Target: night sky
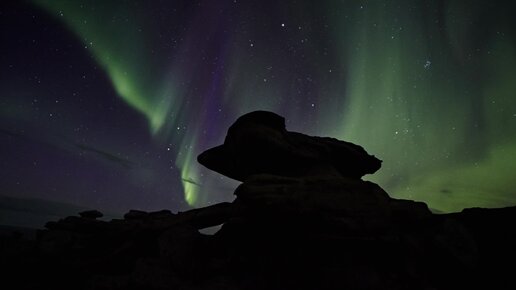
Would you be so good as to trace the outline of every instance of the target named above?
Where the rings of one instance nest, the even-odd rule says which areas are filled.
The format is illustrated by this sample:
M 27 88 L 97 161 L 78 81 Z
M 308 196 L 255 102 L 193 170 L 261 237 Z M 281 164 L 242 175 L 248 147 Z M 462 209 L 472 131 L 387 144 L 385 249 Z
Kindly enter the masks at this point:
M 444 212 L 458 211 L 465 207 L 498 207 L 516 204 L 516 10 L 513 1 L 394 0 L 390 1 L 305 1 L 247 0 L 106 1 L 35 0 L 31 1 L 0 1 L 0 195 L 56 201 L 117 213 L 131 209 L 156 210 L 167 208 L 176 211 L 234 199 L 232 193 L 238 183 L 201 167 L 196 161 L 197 155 L 206 149 L 222 143 L 227 129 L 238 116 L 254 110 L 271 110 L 286 117 L 287 129 L 312 135 L 329 136 L 357 143 L 384 161 L 379 173 L 365 178 L 377 182 L 394 197 L 426 201 L 431 208 Z

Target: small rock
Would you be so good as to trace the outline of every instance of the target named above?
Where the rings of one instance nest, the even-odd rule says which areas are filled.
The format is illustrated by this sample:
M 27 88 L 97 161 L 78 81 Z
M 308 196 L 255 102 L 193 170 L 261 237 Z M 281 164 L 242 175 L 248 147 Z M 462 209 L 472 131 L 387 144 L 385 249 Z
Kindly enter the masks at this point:
M 170 210 L 164 209 L 163 210 L 151 212 L 149 213 L 148 214 L 149 217 L 158 219 L 162 218 L 166 218 L 170 217 L 174 215 Z
M 147 217 L 149 214 L 147 212 L 138 210 L 130 210 L 129 212 L 124 215 L 124 219 L 129 220 L 141 219 Z
M 103 215 L 100 211 L 96 210 L 87 210 L 89 211 L 84 211 L 79 213 L 79 214 L 82 218 L 95 219 L 103 217 Z

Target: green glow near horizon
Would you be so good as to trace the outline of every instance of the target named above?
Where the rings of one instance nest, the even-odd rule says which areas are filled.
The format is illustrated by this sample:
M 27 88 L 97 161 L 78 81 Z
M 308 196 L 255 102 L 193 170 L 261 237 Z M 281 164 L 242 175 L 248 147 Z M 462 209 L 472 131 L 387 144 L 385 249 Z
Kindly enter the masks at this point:
M 194 182 L 199 181 L 199 174 L 195 166 L 196 162 L 196 157 L 193 150 L 191 150 L 191 144 L 195 144 L 195 140 L 184 139 L 181 145 L 182 148 L 188 148 L 187 150 L 181 151 L 176 161 L 176 165 L 181 169 L 181 181 L 184 191 L 184 197 L 188 204 L 193 206 L 199 204 L 199 193 L 200 185 Z
M 387 7 L 379 2 L 369 3 L 367 11 L 355 16 L 356 23 L 367 23 L 372 25 L 352 26 L 343 18 L 336 21 L 351 37 L 340 38 L 343 51 L 351 51 L 342 55 L 342 63 L 350 69 L 349 86 L 346 91 L 347 103 L 338 136 L 362 145 L 369 151 L 378 155 L 385 161 L 382 168 L 376 175 L 367 178 L 382 184 L 393 196 L 426 201 L 431 208 L 446 212 L 459 211 L 463 208 L 476 206 L 499 207 L 516 203 L 516 182 L 512 176 L 516 169 L 516 165 L 509 156 L 516 156 L 516 139 L 509 128 L 516 129 L 514 115 L 510 110 L 516 109 L 514 77 L 516 73 L 516 51 L 507 39 L 499 39 L 490 46 L 489 53 L 476 56 L 469 63 L 457 64 L 455 52 L 437 37 L 430 38 L 424 33 L 439 35 L 427 26 L 425 31 L 417 13 L 398 13 L 400 8 L 393 4 Z M 473 106 L 481 106 L 485 110 L 481 113 L 489 125 L 485 136 L 476 123 Z M 450 38 L 464 40 L 468 32 L 453 26 L 457 23 L 450 20 Z M 473 76 L 478 63 L 487 63 L 484 74 L 494 77 L 479 81 Z M 466 50 L 461 42 L 455 41 L 456 50 Z M 399 18 L 385 17 L 388 15 L 404 15 Z M 480 131 L 473 138 L 469 135 L 476 130 Z M 494 107 L 498 110 L 505 108 L 504 112 L 493 112 Z M 427 60 L 431 63 L 424 69 Z

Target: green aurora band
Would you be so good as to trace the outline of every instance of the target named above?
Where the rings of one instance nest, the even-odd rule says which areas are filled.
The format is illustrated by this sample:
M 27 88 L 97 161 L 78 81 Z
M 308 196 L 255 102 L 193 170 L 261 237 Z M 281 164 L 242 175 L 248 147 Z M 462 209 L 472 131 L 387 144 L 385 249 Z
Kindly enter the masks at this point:
M 393 1 L 389 5 L 370 1 L 367 10 L 347 22 L 343 17 L 337 23 L 348 37 L 340 37 L 343 54 L 343 63 L 351 66 L 349 85 L 346 91 L 347 101 L 344 110 L 342 125 L 335 130 L 335 135 L 361 144 L 384 159 L 384 167 L 372 178 L 383 185 L 397 197 L 424 200 L 432 208 L 447 212 L 475 206 L 498 207 L 516 203 L 516 183 L 512 176 L 516 169 L 516 135 L 509 132 L 516 132 L 516 82 L 516 48 L 504 21 L 508 22 L 508 16 L 490 24 L 493 30 L 480 42 L 474 38 L 483 29 L 466 24 L 482 21 L 482 8 L 478 4 L 461 1 L 447 1 L 445 23 L 427 23 L 437 18 L 438 3 L 427 4 L 425 16 L 417 9 L 400 9 L 399 3 L 404 3 L 403 7 L 412 7 L 407 1 Z M 442 27 L 446 27 L 449 34 L 442 36 Z M 355 46 L 367 49 L 354 50 Z
M 230 109 L 229 123 L 240 114 L 257 109 L 280 111 L 288 117 L 288 128 L 318 135 L 328 135 L 360 144 L 385 161 L 383 168 L 371 178 L 395 197 L 423 200 L 436 210 L 448 212 L 476 206 L 497 207 L 516 204 L 516 161 L 516 54 L 514 22 L 508 8 L 486 9 L 483 1 L 352 1 L 325 1 L 320 4 L 291 5 L 291 19 L 295 13 L 305 18 L 315 14 L 325 15 L 336 60 L 328 77 L 328 64 L 314 56 L 305 61 L 312 64 L 312 75 L 320 81 L 314 122 L 306 124 L 304 111 L 293 104 L 287 107 L 278 105 L 278 99 L 296 89 L 291 87 L 298 77 L 284 74 L 266 86 L 261 75 L 267 65 L 277 61 L 268 51 L 275 47 L 275 43 L 260 43 L 268 49 L 256 50 L 254 62 L 242 57 L 249 44 L 248 36 L 234 35 L 232 44 L 226 48 L 226 84 L 221 90 L 220 105 Z M 178 29 L 178 38 L 185 37 L 181 45 L 168 52 L 156 53 L 150 45 L 156 41 L 152 21 L 145 17 L 145 5 L 115 5 L 115 1 L 104 1 L 93 9 L 83 9 L 80 1 L 52 0 L 34 0 L 35 3 L 60 19 L 79 37 L 108 75 L 119 96 L 148 119 L 150 130 L 160 142 L 177 144 L 176 164 L 181 170 L 186 201 L 193 206 L 205 205 L 210 199 L 210 178 L 202 173 L 195 159 L 203 145 L 203 125 L 209 123 L 209 110 L 218 110 L 207 102 L 190 102 L 191 91 L 180 83 L 194 79 L 195 67 L 187 70 L 175 52 L 195 45 L 194 41 Z M 215 35 L 213 31 L 200 31 L 193 26 L 188 32 Z M 163 65 L 164 55 L 171 57 L 167 65 Z M 203 186 L 185 180 L 201 181 Z M 191 26 L 204 19 L 196 18 Z M 184 134 L 172 134 L 176 131 L 184 130 Z
M 100 9 L 87 9 L 84 1 L 76 1 L 58 0 L 54 1 L 36 0 L 34 2 L 65 22 L 72 31 L 78 35 L 85 46 L 92 54 L 108 75 L 118 95 L 132 107 L 146 116 L 149 123 L 149 128 L 153 134 L 160 134 L 167 121 L 171 124 L 176 124 L 176 118 L 182 105 L 175 102 L 180 101 L 179 92 L 174 91 L 173 76 L 160 68 L 160 60 L 147 56 L 153 53 L 153 49 L 144 45 L 153 39 L 146 39 L 146 34 L 142 32 L 141 27 L 145 27 L 146 20 L 138 11 L 137 7 L 119 5 L 114 1 L 106 1 L 97 3 Z M 181 170 L 182 179 L 196 178 L 195 170 L 188 165 L 196 161 L 191 151 L 180 150 L 178 154 L 176 164 Z M 198 200 L 195 186 L 187 182 L 183 182 L 186 201 L 193 206 Z M 196 135 L 192 134 L 182 140 L 180 148 L 188 148 L 187 142 Z M 137 31 L 140 33 L 128 33 L 128 31 Z M 139 58 L 146 61 L 138 62 Z M 156 62 L 152 63 L 153 58 Z

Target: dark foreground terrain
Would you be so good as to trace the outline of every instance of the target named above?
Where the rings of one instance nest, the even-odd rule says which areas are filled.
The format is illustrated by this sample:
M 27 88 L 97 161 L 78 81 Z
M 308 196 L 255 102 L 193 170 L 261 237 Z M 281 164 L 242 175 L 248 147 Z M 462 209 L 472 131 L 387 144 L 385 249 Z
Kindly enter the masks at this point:
M 157 212 L 129 211 L 122 220 L 100 221 L 101 212 L 88 211 L 47 224 L 45 230 L 39 231 L 35 239 L 27 239 L 21 234 L 5 235 L 0 238 L 0 264 L 4 289 L 516 289 L 516 207 L 496 209 L 467 209 L 459 213 L 437 215 L 430 212 L 424 203 L 391 198 L 380 186 L 360 179 L 365 174 L 371 174 L 380 168 L 381 161 L 370 155 L 360 146 L 330 138 L 313 137 L 285 130 L 282 118 L 272 113 L 254 112 L 243 116 L 230 128 L 224 144 L 209 150 L 199 156 L 199 162 L 208 168 L 244 182 L 235 190 L 236 199 L 231 203 L 223 203 L 175 214 L 165 210 Z M 200 234 L 199 230 L 222 224 L 221 229 L 213 235 Z
M 47 225 L 48 229 L 39 232 L 36 240 L 25 239 L 20 234 L 0 237 L 0 262 L 5 289 L 516 289 L 514 274 L 516 255 L 516 207 L 497 209 L 467 209 L 460 213 L 441 215 L 419 213 L 417 217 L 406 217 L 424 208 L 415 203 L 406 203 L 407 208 L 392 212 L 390 218 L 374 213 L 351 217 L 345 211 L 332 213 L 322 212 L 301 204 L 283 211 L 276 208 L 263 209 L 262 204 L 248 205 L 239 197 L 236 201 L 176 214 L 165 211 L 147 213 L 130 211 L 123 220 L 100 221 L 90 217 L 70 217 Z M 197 229 L 224 221 L 224 227 L 214 235 L 201 235 Z M 339 207 L 340 202 L 346 203 L 355 201 L 328 198 L 328 205 L 310 201 L 310 206 Z

